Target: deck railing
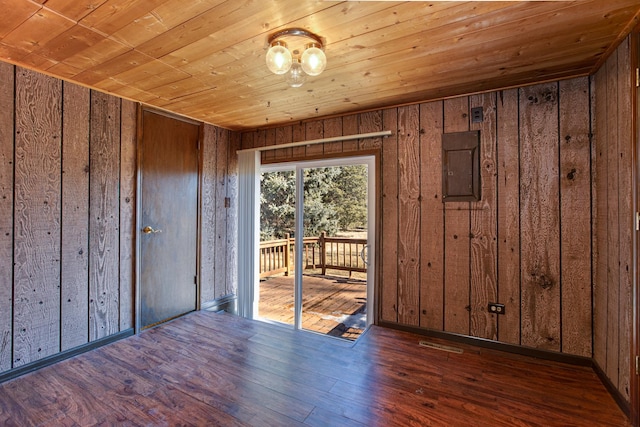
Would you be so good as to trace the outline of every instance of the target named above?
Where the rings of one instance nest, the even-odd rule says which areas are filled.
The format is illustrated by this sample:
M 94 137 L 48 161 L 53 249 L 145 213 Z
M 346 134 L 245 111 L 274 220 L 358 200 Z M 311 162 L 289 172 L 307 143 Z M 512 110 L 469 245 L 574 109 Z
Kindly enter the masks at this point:
M 320 269 L 322 275 L 326 275 L 327 269 L 347 271 L 350 276 L 352 272 L 367 272 L 367 267 L 364 259 L 367 246 L 367 239 L 328 237 L 324 232 L 318 237 L 304 237 L 303 242 L 303 261 L 304 269 Z M 281 274 L 288 276 L 294 271 L 294 252 L 295 240 L 287 234 L 284 239 L 280 239 L 260 242 L 260 278 Z

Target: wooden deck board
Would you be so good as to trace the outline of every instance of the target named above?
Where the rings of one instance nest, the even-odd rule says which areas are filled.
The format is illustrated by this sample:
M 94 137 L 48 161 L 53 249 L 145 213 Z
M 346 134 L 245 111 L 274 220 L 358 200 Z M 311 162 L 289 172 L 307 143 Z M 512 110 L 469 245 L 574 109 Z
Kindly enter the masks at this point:
M 344 317 L 361 314 L 365 318 L 366 302 L 366 282 L 361 280 L 338 277 L 314 275 L 303 275 L 303 308 L 302 325 L 304 329 L 352 340 L 357 339 L 364 330 L 364 327 L 355 327 Z M 292 325 L 294 321 L 294 276 L 274 276 L 260 282 L 260 295 L 259 314 L 261 318 Z
M 591 369 L 446 342 L 463 350 L 462 355 L 418 346 L 423 336 L 373 326 L 355 343 L 329 339 L 315 334 L 233 316 L 202 311 L 190 314 L 126 339 L 39 370 L 0 385 L 0 425 L 130 425 L 319 426 L 382 426 L 411 425 L 462 426 L 483 424 L 494 426 L 574 425 L 625 426 L 630 425 Z

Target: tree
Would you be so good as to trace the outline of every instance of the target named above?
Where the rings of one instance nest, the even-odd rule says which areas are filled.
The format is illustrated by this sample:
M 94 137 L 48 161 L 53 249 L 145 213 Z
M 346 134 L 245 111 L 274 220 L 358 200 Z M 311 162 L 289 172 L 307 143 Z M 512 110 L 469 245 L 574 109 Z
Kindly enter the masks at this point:
M 304 169 L 304 236 L 317 236 L 323 231 L 330 235 L 335 235 L 336 231 L 366 227 L 367 215 L 367 168 L 363 165 L 350 166 L 315 168 Z M 293 236 L 295 227 L 295 173 L 292 171 L 264 172 L 261 177 L 261 240 L 283 238 L 286 232 Z
M 270 172 L 261 174 L 260 209 L 260 236 L 261 240 L 270 240 L 280 238 L 284 238 L 287 232 L 293 237 L 295 226 L 294 220 L 295 208 L 295 171 L 282 171 L 280 172 Z

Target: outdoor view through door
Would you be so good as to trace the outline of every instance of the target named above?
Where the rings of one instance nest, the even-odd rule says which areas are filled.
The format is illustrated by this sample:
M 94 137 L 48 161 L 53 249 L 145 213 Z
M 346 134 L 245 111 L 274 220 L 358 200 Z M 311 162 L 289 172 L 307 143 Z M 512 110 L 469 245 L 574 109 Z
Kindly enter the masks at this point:
M 271 169 L 263 168 L 261 176 L 260 219 L 260 252 L 259 265 L 260 273 L 258 318 L 295 325 L 297 315 L 303 329 L 355 341 L 365 329 L 367 324 L 368 189 L 368 164 L 357 164 L 324 167 L 300 168 L 303 195 L 303 243 L 299 249 L 295 246 L 296 182 L 296 171 L 281 168 Z M 295 281 L 296 259 L 302 259 L 301 285 L 297 288 Z M 296 309 L 296 288 L 301 291 L 301 307 Z M 296 257 L 297 250 L 303 252 Z

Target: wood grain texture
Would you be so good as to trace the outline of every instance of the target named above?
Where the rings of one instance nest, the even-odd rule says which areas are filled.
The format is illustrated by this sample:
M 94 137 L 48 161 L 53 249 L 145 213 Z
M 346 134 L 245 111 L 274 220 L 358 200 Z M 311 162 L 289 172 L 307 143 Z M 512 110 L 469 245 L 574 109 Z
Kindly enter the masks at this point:
M 304 123 L 300 123 L 293 125 L 292 130 L 292 142 L 297 142 L 306 140 L 306 131 Z M 306 147 L 302 146 L 297 147 L 292 147 L 292 154 L 293 158 L 301 158 L 305 156 L 306 151 Z
M 584 208 L 590 204 L 591 190 L 589 120 L 589 83 L 587 77 L 559 82 L 560 131 L 560 206 L 562 222 L 561 227 L 561 252 L 562 304 L 572 309 L 562 311 L 562 351 L 587 357 L 592 355 L 592 314 L 591 310 L 592 298 L 592 290 L 590 285 L 591 265 L 590 252 L 585 250 L 591 243 L 591 217 Z
M 201 304 L 214 300 L 216 296 L 216 291 L 215 287 L 216 277 L 215 267 L 216 263 L 216 199 L 217 193 L 216 189 L 217 177 L 217 132 L 215 127 L 211 125 L 204 125 L 203 132 L 203 139 L 201 143 L 202 169 L 201 188 L 201 227 L 200 282 L 200 294 Z M 243 148 L 249 148 L 247 144 L 248 138 L 243 138 Z M 253 133 L 245 135 L 254 136 Z
M 382 109 L 359 114 L 359 133 L 365 133 L 378 132 L 383 130 L 383 120 Z M 380 149 L 383 140 L 380 136 L 376 138 L 359 139 L 358 146 L 360 150 Z
M 319 120 L 308 122 L 305 125 L 305 140 L 313 140 L 320 139 L 324 138 L 324 134 L 323 121 Z M 316 156 L 324 154 L 324 144 L 315 144 L 313 145 L 306 146 L 306 156 Z
M 480 165 L 481 187 L 481 201 L 470 203 L 471 209 L 471 240 L 470 309 L 470 335 L 493 340 L 497 340 L 497 327 L 498 315 L 490 313 L 488 309 L 488 303 L 497 301 L 497 186 L 497 139 L 496 92 L 470 97 L 470 108 L 483 107 L 483 123 L 475 123 L 471 125 L 471 130 L 480 130 Z
M 342 117 L 337 117 L 324 120 L 323 122 L 324 134 L 324 138 L 328 138 L 332 137 L 343 136 L 343 124 Z M 335 153 L 339 153 L 343 151 L 343 141 L 332 142 L 324 143 L 324 153 L 327 154 Z
M 227 196 L 228 172 L 227 168 L 229 155 L 229 131 L 217 127 L 217 144 L 216 148 L 217 154 L 216 181 L 215 183 L 216 195 L 215 243 L 216 247 L 215 268 L 215 298 L 219 298 L 228 295 L 228 284 L 226 283 L 227 255 L 227 232 L 228 210 L 225 205 L 225 199 Z M 275 128 L 268 132 L 275 137 Z
M 520 185 L 521 225 L 522 345 L 550 350 L 559 351 L 561 347 L 560 324 L 560 260 L 558 158 L 558 96 L 557 83 L 549 83 L 520 89 L 520 138 L 521 142 Z
M 247 149 L 254 148 L 255 146 L 255 137 L 257 133 L 258 132 L 244 132 L 246 133 L 242 133 L 241 140 L 241 149 Z
M 303 3 L 291 0 L 268 3 L 224 1 L 200 1 L 183 4 L 176 0 L 106 0 L 70 2 L 66 0 L 1 0 L 0 9 L 6 10 L 1 31 L 0 58 L 34 67 L 106 91 L 230 129 L 248 130 L 263 126 L 286 125 L 331 116 L 451 97 L 591 73 L 638 22 L 637 0 L 562 2 L 526 2 L 440 3 L 406 2 L 390 5 L 377 2 L 350 3 L 341 8 L 326 2 Z M 263 46 L 268 32 L 296 22 L 329 37 L 329 68 L 318 78 L 309 78 L 302 88 L 289 88 L 280 76 L 273 75 L 265 68 Z M 362 46 L 376 46 L 373 51 Z
M 444 258 L 443 248 L 444 236 L 444 214 L 442 198 L 442 151 L 441 142 L 444 122 L 442 101 L 420 104 L 420 145 L 421 197 L 421 241 L 420 312 L 420 326 L 436 330 L 444 330 Z
M 535 263 L 555 266 L 557 285 L 547 308 L 546 301 L 536 304 L 536 314 L 528 307 L 528 317 L 532 314 L 557 332 L 558 352 L 561 338 L 560 318 L 568 316 L 589 317 L 593 308 L 589 306 L 564 303 L 562 295 L 577 291 L 571 283 L 561 294 L 562 278 L 569 273 L 560 274 L 561 241 L 560 222 L 571 222 L 560 207 L 560 183 L 571 170 L 560 173 L 560 153 L 561 129 L 590 126 L 587 118 L 572 109 L 561 115 L 558 103 L 558 83 L 554 83 L 551 113 L 546 108 L 548 92 L 535 86 L 531 93 L 541 93 L 537 104 L 530 105 L 526 89 L 516 89 L 419 105 L 419 209 L 420 221 L 418 286 L 420 327 L 481 336 L 494 340 L 520 345 L 525 326 L 520 320 L 526 295 L 520 291 L 524 275 L 537 271 L 519 269 L 526 256 L 528 269 Z M 398 151 L 397 138 L 403 135 L 398 131 L 401 121 L 398 108 L 383 109 L 382 128 L 392 130 L 393 135 L 382 142 L 380 181 L 381 186 L 381 251 L 378 313 L 381 319 L 398 322 L 399 246 L 407 234 L 398 220 L 410 214 L 402 208 L 398 191 L 403 183 L 398 180 L 403 154 Z M 480 126 L 483 137 L 483 153 L 491 156 L 486 159 L 482 181 L 487 190 L 480 203 L 443 203 L 437 199 L 441 190 L 441 133 L 470 130 L 469 108 L 481 104 L 485 111 L 485 120 Z M 360 132 L 363 122 L 359 114 L 341 117 L 343 134 L 348 135 Z M 505 315 L 498 316 L 496 325 L 485 310 L 489 300 L 504 303 L 507 308 Z M 564 95 L 568 99 L 585 99 L 580 88 L 563 81 Z M 351 141 L 343 141 L 343 152 L 358 152 L 358 147 Z M 577 156 L 589 156 L 590 146 L 581 145 L 575 148 Z M 520 220 L 525 217 L 538 224 L 521 231 Z M 546 348 L 548 340 L 523 345 Z M 590 244 L 585 244 L 580 256 L 589 258 Z M 525 199 L 534 207 L 525 212 L 521 204 Z M 520 138 L 528 144 L 521 157 Z M 530 243 L 532 230 L 536 232 L 535 248 Z M 548 225 L 548 217 L 554 217 L 556 227 Z M 323 126 L 325 134 L 330 127 L 327 118 Z M 471 324 L 472 304 L 477 312 Z M 288 126 L 275 130 L 286 133 Z M 434 264 L 440 258 L 441 265 Z
M 606 372 L 607 360 L 607 333 L 608 291 L 609 287 L 607 278 L 608 272 L 608 230 L 609 224 L 607 219 L 608 191 L 608 149 L 607 114 L 607 68 L 603 66 L 593 78 L 594 82 L 595 103 L 593 123 L 594 129 L 594 147 L 593 160 L 594 178 L 595 184 L 594 193 L 596 197 L 594 212 L 594 307 L 593 319 L 594 335 L 594 348 L 593 357 L 595 362 Z
M 398 322 L 403 324 L 419 326 L 420 295 L 419 291 L 420 283 L 420 186 L 419 136 L 420 128 L 419 117 L 419 105 L 398 108 L 398 253 L 397 257 L 398 269 Z
M 227 215 L 227 227 L 226 238 L 227 242 L 226 255 L 226 289 L 225 294 L 237 294 L 238 284 L 237 276 L 238 264 L 237 236 L 238 230 L 238 158 L 237 151 L 240 146 L 240 135 L 235 132 L 231 132 L 229 139 L 228 161 L 227 168 L 227 196 L 230 200 L 230 204 Z
M 120 143 L 120 99 L 97 92 L 92 92 L 91 100 L 90 147 L 90 171 L 91 175 L 90 186 L 89 261 L 89 337 L 90 341 L 108 336 L 119 331 L 119 313 L 120 309 L 119 292 L 119 209 Z
M 14 128 L 15 98 L 14 88 L 15 74 L 15 67 L 6 63 L 0 63 L 0 372 L 8 370 L 12 367 L 13 282 L 13 246 L 14 170 Z
M 608 164 L 607 185 L 607 221 L 609 225 L 607 237 L 608 250 L 607 273 L 608 292 L 607 299 L 607 353 L 606 372 L 608 377 L 612 380 L 613 384 L 619 384 L 619 335 L 620 273 L 619 269 L 620 253 L 619 226 L 615 226 L 619 220 L 619 201 L 620 193 L 618 167 L 619 143 L 618 112 L 618 63 L 616 51 L 606 63 L 607 73 L 606 91 L 607 125 L 607 160 Z
M 284 144 L 292 142 L 292 128 L 293 127 L 289 126 L 282 127 L 276 128 L 276 144 Z M 292 156 L 292 148 L 285 148 L 283 149 L 276 149 L 275 151 L 273 160 L 275 161 L 286 160 Z
M 135 250 L 136 222 L 137 142 L 137 104 L 126 100 L 122 100 L 121 111 L 120 158 L 120 275 L 120 330 L 125 330 L 134 326 Z
M 14 305 L 13 366 L 18 367 L 58 352 L 60 348 L 60 221 L 61 137 L 62 125 L 61 103 L 62 99 L 61 82 L 53 78 L 22 69 L 16 70 L 15 184 L 14 231 Z
M 272 146 L 277 143 L 276 136 L 276 128 L 265 129 L 265 146 Z M 275 150 L 268 150 L 263 153 L 262 158 L 262 163 L 267 163 L 275 158 Z
M 618 158 L 619 204 L 618 216 L 619 236 L 619 275 L 620 285 L 618 323 L 619 331 L 619 375 L 618 388 L 626 399 L 630 399 L 630 388 L 631 344 L 633 317 L 632 311 L 633 301 L 633 266 L 634 262 L 633 249 L 634 217 L 632 176 L 633 172 L 633 154 L 634 146 L 632 109 L 624 107 L 632 105 L 631 97 L 634 90 L 632 83 L 633 79 L 633 69 L 630 56 L 630 39 L 628 38 L 618 47 L 618 92 L 617 96 L 618 104 L 619 153 Z
M 65 83 L 63 87 L 63 104 L 62 163 L 61 264 L 61 350 L 64 351 L 89 342 L 88 319 L 88 291 L 87 282 L 88 278 L 89 240 L 89 126 L 90 90 L 70 83 Z
M 498 141 L 497 153 L 498 163 L 498 209 L 497 213 L 498 253 L 498 281 L 497 285 L 498 301 L 505 304 L 505 314 L 498 318 L 498 341 L 514 344 L 520 344 L 520 335 L 521 331 L 520 316 L 521 309 L 520 300 L 520 233 L 519 186 L 520 182 L 519 167 L 519 135 L 518 120 L 519 102 L 517 88 L 499 92 L 497 101 Z
M 110 345 L 0 385 L 0 422 L 4 425 L 115 425 L 136 423 L 145 425 L 298 426 L 377 426 L 436 425 L 459 426 L 477 425 L 480 418 L 498 426 L 563 425 L 586 425 L 627 427 L 631 425 L 590 368 L 545 361 L 439 340 L 434 342 L 461 348 L 464 353 L 454 354 L 418 346 L 422 336 L 373 326 L 355 346 L 347 346 L 336 340 L 233 316 L 202 311 L 194 313 Z
M 398 110 L 394 108 L 383 110 L 383 120 L 385 129 L 391 130 L 393 134 L 384 141 L 380 164 L 382 170 L 378 172 L 382 179 L 380 192 L 381 198 L 380 225 L 381 229 L 379 234 L 381 241 L 379 245 L 381 252 L 378 264 L 381 269 L 379 275 L 381 279 L 378 285 L 379 289 L 380 300 L 378 308 L 380 319 L 385 321 L 398 322 L 398 214 L 399 199 L 398 194 Z
M 359 124 L 358 115 L 348 115 L 343 117 L 343 135 L 353 135 L 359 133 Z M 358 140 L 350 140 L 348 141 L 343 141 L 343 152 L 347 153 L 349 152 L 353 152 L 358 150 Z
M 449 202 L 442 204 L 445 211 L 444 242 L 444 291 L 444 326 L 446 331 L 469 335 L 470 329 L 470 211 L 468 202 Z M 444 100 L 444 133 L 469 131 L 469 101 L 467 97 Z

